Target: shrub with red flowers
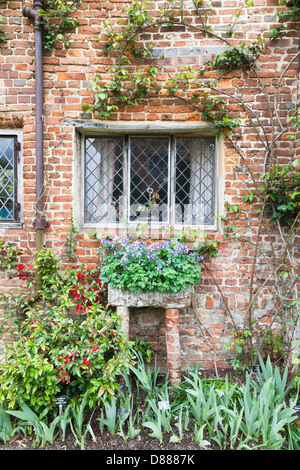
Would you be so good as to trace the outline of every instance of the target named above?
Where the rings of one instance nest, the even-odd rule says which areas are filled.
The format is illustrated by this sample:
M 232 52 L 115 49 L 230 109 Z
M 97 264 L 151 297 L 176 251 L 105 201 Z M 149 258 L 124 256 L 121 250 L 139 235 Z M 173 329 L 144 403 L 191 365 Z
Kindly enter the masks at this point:
M 23 281 L 27 281 L 27 285 L 30 286 L 34 280 L 35 278 L 34 273 L 30 272 L 23 264 L 20 264 L 15 267 L 18 273 L 18 277 Z
M 91 306 L 88 314 L 80 318 L 68 315 L 61 305 L 51 306 L 46 313 L 37 307 L 27 314 L 26 320 L 22 323 L 14 341 L 10 345 L 5 364 L 0 365 L 0 404 L 6 402 L 9 408 L 14 408 L 24 400 L 36 413 L 45 414 L 50 410 L 55 410 L 55 398 L 59 395 L 65 395 L 69 397 L 70 402 L 82 400 L 84 395 L 88 396 L 88 401 L 90 406 L 109 395 L 113 395 L 119 387 L 118 382 L 122 370 L 126 369 L 132 359 L 131 342 L 126 342 L 124 335 L 120 329 L 120 319 L 114 311 L 105 309 L 101 304 Z
M 126 369 L 132 358 L 132 342 L 126 342 L 123 334 L 120 329 L 120 319 L 116 312 L 105 307 L 106 293 L 99 279 L 99 270 L 86 268 L 79 265 L 66 267 L 61 265 L 59 259 L 53 250 L 45 250 L 36 255 L 35 267 L 41 272 L 42 284 L 38 298 L 24 301 L 24 296 L 14 294 L 13 298 L 5 297 L 7 316 L 11 321 L 17 310 L 23 307 L 26 319 L 11 329 L 12 338 L 8 345 L 6 361 L 0 365 L 0 405 L 5 402 L 9 408 L 15 408 L 23 401 L 40 415 L 45 415 L 50 409 L 57 410 L 55 399 L 59 394 L 67 395 L 71 401 L 80 401 L 86 395 L 90 406 L 107 395 L 113 395 L 118 387 L 118 381 L 121 371 Z M 27 267 L 16 258 L 23 253 L 15 248 L 14 266 L 20 278 L 30 285 Z
M 53 250 L 47 250 L 38 254 L 35 264 L 42 274 L 42 279 L 43 283 L 41 292 L 44 297 L 52 301 L 57 301 L 59 297 L 59 303 L 70 309 L 75 310 L 76 313 L 88 312 L 93 305 L 104 305 L 106 301 L 106 291 L 99 278 L 99 269 L 94 269 L 86 268 L 81 265 L 75 265 L 62 269 L 59 259 Z

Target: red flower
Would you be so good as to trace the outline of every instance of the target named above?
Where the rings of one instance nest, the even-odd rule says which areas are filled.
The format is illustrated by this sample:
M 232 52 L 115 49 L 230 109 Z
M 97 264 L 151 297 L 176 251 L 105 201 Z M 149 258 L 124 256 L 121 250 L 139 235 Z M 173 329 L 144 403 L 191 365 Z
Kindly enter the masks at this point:
M 84 365 L 89 366 L 91 363 L 89 360 L 88 361 L 86 357 L 83 357 L 83 361 Z
M 74 310 L 78 313 L 81 309 L 82 311 L 83 307 L 81 303 L 78 303 L 76 309 Z
M 19 270 L 24 270 L 25 268 L 26 267 L 22 264 L 20 264 L 15 268 Z
M 68 377 L 64 377 L 67 373 L 66 371 L 62 371 L 60 374 L 59 379 L 60 381 L 65 382 L 65 381 L 69 382 L 70 380 L 70 378 Z

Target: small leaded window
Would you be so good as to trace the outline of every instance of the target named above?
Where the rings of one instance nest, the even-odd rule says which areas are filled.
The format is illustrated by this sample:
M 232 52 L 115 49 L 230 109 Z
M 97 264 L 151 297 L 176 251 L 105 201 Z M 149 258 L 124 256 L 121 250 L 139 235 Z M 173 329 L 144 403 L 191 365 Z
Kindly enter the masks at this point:
M 148 223 L 151 216 L 151 224 L 159 226 L 169 225 L 174 226 L 214 226 L 216 173 L 215 162 L 215 138 L 160 136 L 142 136 L 96 137 L 85 137 L 84 166 L 85 171 L 84 182 L 84 223 L 99 223 L 104 226 Z M 152 194 L 158 195 L 157 204 L 151 207 L 151 213 L 148 209 Z
M 18 161 L 18 154 L 20 149 L 20 145 L 16 135 L 0 135 L 0 222 L 16 222 L 19 218 L 19 206 L 17 198 L 17 191 L 18 173 L 17 169 Z

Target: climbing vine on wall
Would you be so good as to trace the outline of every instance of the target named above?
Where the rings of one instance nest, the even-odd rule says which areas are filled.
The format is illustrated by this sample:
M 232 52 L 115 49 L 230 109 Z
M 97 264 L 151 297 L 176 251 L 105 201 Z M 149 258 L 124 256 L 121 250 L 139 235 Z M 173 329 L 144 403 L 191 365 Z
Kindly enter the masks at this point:
M 80 1 L 80 0 L 65 1 L 59 0 L 45 0 L 44 5 L 45 6 L 44 10 L 40 10 L 41 17 L 41 21 L 44 27 L 43 42 L 45 50 L 50 50 L 58 43 L 62 43 L 66 47 L 68 47 L 70 43 L 70 32 L 78 25 L 78 21 L 75 16 L 71 16 L 76 10 Z M 0 43 L 6 41 L 5 32 L 0 29 Z M 0 14 L 0 24 L 5 23 L 3 15 Z M 3 3 L 8 3 L 8 0 L 3 0 Z
M 249 43 L 242 41 L 237 45 L 232 45 L 228 40 L 233 34 L 233 26 L 231 22 L 225 36 L 217 34 L 209 24 L 209 18 L 212 13 L 212 6 L 200 0 L 193 0 L 194 8 L 200 20 L 200 25 L 191 23 L 186 12 L 184 1 L 166 0 L 158 10 L 158 16 L 152 16 L 150 12 L 151 1 L 143 1 L 133 0 L 130 5 L 123 10 L 126 15 L 123 27 L 117 27 L 110 18 L 103 23 L 105 32 L 100 34 L 98 39 L 99 45 L 104 43 L 103 52 L 117 58 L 116 63 L 109 68 L 111 80 L 102 80 L 101 74 L 96 74 L 91 84 L 91 90 L 94 95 L 93 105 L 87 104 L 82 105 L 85 111 L 89 110 L 107 119 L 122 106 L 136 104 L 153 96 L 175 96 L 192 105 L 199 111 L 203 111 L 203 102 L 195 101 L 196 98 L 205 97 L 204 103 L 209 100 L 208 108 L 212 111 L 213 106 L 218 112 L 217 127 L 228 127 L 230 116 L 222 111 L 224 119 L 220 118 L 220 103 L 219 98 L 213 96 L 215 81 L 230 71 L 236 69 L 251 69 L 262 52 L 271 42 L 287 33 L 287 27 L 281 24 L 277 28 L 273 28 L 267 31 L 268 39 L 261 34 Z M 170 27 L 182 26 L 191 31 L 200 32 L 204 35 L 219 40 L 227 49 L 206 63 L 202 69 L 193 69 L 189 67 L 183 67 L 179 73 L 170 74 L 160 59 L 155 53 L 155 44 L 139 42 L 139 37 L 148 31 L 157 31 L 166 26 Z M 299 0 L 294 0 L 293 5 L 276 17 L 281 22 L 288 20 L 297 13 Z M 208 87 L 204 82 L 207 72 L 215 71 L 216 75 L 212 81 L 213 85 Z M 163 85 L 159 76 L 160 71 L 168 74 L 169 78 Z M 235 24 L 242 12 L 242 8 L 238 7 L 234 16 L 233 24 Z M 205 117 L 214 122 L 216 118 L 213 113 L 206 110 L 207 114 Z M 253 1 L 247 0 L 242 7 L 253 7 Z
M 236 352 L 244 362 L 251 361 L 265 343 L 269 333 L 276 321 L 282 319 L 285 326 L 289 321 L 295 327 L 299 314 L 299 276 L 295 259 L 294 230 L 299 220 L 300 201 L 299 196 L 299 161 L 295 153 L 289 164 L 278 164 L 277 142 L 298 140 L 297 129 L 299 123 L 298 114 L 283 116 L 278 112 L 280 89 L 283 79 L 291 66 L 299 57 L 299 52 L 293 55 L 277 80 L 272 92 L 267 90 L 259 74 L 258 59 L 279 39 L 288 34 L 291 20 L 295 22 L 300 11 L 300 0 L 281 0 L 281 11 L 273 17 L 274 26 L 249 41 L 241 41 L 235 31 L 244 10 L 254 6 L 254 2 L 247 0 L 237 8 L 224 33 L 219 33 L 213 29 L 209 20 L 214 11 L 213 6 L 201 0 L 194 0 L 190 2 L 170 0 L 158 3 L 154 13 L 151 9 L 152 2 L 133 0 L 124 10 L 124 16 L 118 25 L 113 19 L 106 20 L 98 40 L 104 53 L 113 59 L 108 76 L 103 77 L 97 73 L 91 83 L 93 102 L 83 104 L 83 111 L 91 111 L 103 119 L 113 118 L 124 106 L 142 103 L 153 97 L 177 99 L 190 106 L 212 125 L 218 135 L 225 137 L 240 158 L 245 170 L 252 178 L 252 186 L 243 200 L 257 211 L 257 223 L 252 233 L 253 237 L 241 236 L 234 221 L 241 213 L 241 205 L 226 203 L 228 215 L 221 218 L 227 229 L 224 235 L 227 241 L 238 241 L 253 248 L 252 270 L 249 283 L 249 301 L 244 308 L 244 324 L 242 328 L 237 328 L 234 320 L 235 314 L 208 266 L 208 272 L 216 285 L 232 321 Z M 185 66 L 178 71 L 172 70 L 155 49 L 159 44 L 142 40 L 146 32 L 161 32 L 163 28 L 174 28 L 179 27 L 219 41 L 223 50 L 200 67 Z M 267 124 L 245 99 L 243 89 L 234 91 L 218 84 L 230 73 L 238 70 L 247 78 L 254 78 L 267 107 L 268 119 Z M 258 296 L 269 283 L 273 283 L 273 293 L 280 305 L 274 313 L 270 327 L 266 334 L 255 335 L 256 324 L 253 314 Z M 252 170 L 246 152 L 240 144 L 243 138 L 243 129 L 245 125 L 252 128 L 264 151 L 263 174 L 260 179 Z M 271 236 L 275 225 L 278 230 L 283 249 L 276 252 Z M 266 249 L 259 241 L 264 230 L 270 246 Z M 286 348 L 290 349 L 290 330 L 285 327 Z M 261 282 L 258 275 L 259 269 L 265 269 Z M 259 259 L 263 259 L 264 268 L 260 267 Z

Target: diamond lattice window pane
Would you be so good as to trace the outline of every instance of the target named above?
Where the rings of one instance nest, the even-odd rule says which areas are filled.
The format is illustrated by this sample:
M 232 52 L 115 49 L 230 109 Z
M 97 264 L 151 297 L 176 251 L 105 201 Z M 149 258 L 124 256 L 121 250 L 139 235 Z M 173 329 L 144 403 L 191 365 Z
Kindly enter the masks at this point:
M 91 137 L 86 138 L 85 155 L 85 202 L 84 206 L 85 222 L 99 222 L 111 224 L 119 222 L 124 215 L 124 187 L 123 183 L 124 179 L 123 152 L 123 138 L 104 137 L 98 138 Z
M 213 139 L 185 138 L 180 138 L 176 140 L 176 158 L 175 167 L 176 171 L 175 194 L 175 223 L 187 225 L 209 225 L 213 224 L 215 189 L 215 168 L 214 161 L 215 147 Z
M 155 138 L 130 138 L 130 210 L 129 212 L 130 222 L 146 222 L 157 223 L 161 222 L 168 223 L 169 185 L 169 138 L 161 137 Z M 146 209 L 142 211 L 141 206 L 149 208 L 149 202 L 151 198 L 151 194 L 158 194 L 157 204 L 151 207 L 151 216 Z
M 15 166 L 14 157 L 14 137 L 0 137 L 0 220 L 14 220 L 14 209 L 15 189 L 14 164 Z

